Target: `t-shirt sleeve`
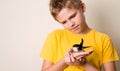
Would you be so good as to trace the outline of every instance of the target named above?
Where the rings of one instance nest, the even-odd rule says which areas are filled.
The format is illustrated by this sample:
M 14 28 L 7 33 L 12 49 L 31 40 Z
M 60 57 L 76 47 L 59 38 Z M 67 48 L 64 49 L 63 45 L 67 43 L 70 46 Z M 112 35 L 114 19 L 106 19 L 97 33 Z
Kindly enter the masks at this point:
M 119 57 L 117 52 L 110 38 L 108 36 L 104 39 L 103 44 L 103 55 L 102 53 L 103 57 L 103 63 L 110 62 L 111 61 L 115 61 L 119 60 Z
M 55 37 L 53 33 L 50 33 L 47 37 L 43 45 L 42 49 L 40 53 L 40 57 L 44 59 L 49 61 L 54 62 L 54 56 L 55 52 L 54 54 L 54 48 L 52 47 L 55 47 Z

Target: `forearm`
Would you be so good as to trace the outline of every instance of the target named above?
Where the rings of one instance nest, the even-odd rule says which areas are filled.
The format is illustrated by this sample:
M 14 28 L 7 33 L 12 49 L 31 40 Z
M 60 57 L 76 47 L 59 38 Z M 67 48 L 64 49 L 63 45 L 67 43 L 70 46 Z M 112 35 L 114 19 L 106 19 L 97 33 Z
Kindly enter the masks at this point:
M 113 61 L 109 62 L 107 62 L 103 64 L 103 67 L 104 71 L 118 71 L 116 69 L 115 62 Z
M 63 58 L 55 64 L 52 65 L 48 67 L 42 69 L 42 71 L 63 71 L 67 66 L 67 65 L 64 60 Z
M 85 71 L 101 71 L 95 67 L 91 64 L 87 62 L 86 63 L 82 65 L 84 67 Z

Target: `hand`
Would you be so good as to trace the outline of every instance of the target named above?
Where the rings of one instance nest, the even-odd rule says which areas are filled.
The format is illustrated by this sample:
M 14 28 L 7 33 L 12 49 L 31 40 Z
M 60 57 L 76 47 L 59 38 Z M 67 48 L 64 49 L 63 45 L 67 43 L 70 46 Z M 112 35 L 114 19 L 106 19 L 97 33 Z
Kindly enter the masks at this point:
M 73 54 L 73 50 L 71 49 L 69 49 L 64 58 L 66 64 L 69 65 L 78 65 L 79 64 L 79 60 L 77 60 L 74 58 L 72 52 Z
M 64 59 L 66 64 L 71 65 L 77 65 L 84 64 L 86 61 L 86 56 L 90 55 L 93 51 L 93 49 L 85 52 L 83 51 L 77 52 L 73 52 L 72 48 L 71 50 L 70 48 L 66 54 Z
M 87 56 L 91 54 L 94 50 L 92 48 L 91 50 L 85 51 L 73 52 L 73 57 L 77 59 L 85 58 Z
M 86 51 L 73 52 L 72 54 L 75 59 L 75 60 L 79 61 L 80 66 L 81 64 L 85 64 L 86 62 L 86 56 L 90 55 L 94 50 L 92 48 L 91 50 L 84 52 Z

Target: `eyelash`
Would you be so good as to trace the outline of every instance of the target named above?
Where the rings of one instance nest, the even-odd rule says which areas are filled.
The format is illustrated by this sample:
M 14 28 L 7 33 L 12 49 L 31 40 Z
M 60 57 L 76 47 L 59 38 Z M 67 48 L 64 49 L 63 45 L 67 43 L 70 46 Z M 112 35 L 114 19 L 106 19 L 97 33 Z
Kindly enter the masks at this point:
M 63 24 L 67 23 L 66 22 L 66 21 L 62 23 Z
M 71 16 L 70 19 L 75 17 L 77 15 L 75 14 Z
M 75 17 L 76 15 L 76 13 L 74 14 L 69 18 L 71 19 Z M 61 24 L 65 24 L 67 22 L 65 21 Z

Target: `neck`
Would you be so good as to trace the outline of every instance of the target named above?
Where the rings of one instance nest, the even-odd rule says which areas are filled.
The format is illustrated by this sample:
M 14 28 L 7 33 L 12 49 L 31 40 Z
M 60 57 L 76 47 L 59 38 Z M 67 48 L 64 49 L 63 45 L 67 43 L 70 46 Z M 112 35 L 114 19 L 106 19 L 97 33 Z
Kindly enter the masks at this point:
M 81 32 L 77 33 L 78 35 L 85 34 L 86 34 L 91 30 L 85 22 L 84 25 L 80 31 Z
M 83 30 L 81 30 L 80 34 L 87 34 L 91 29 L 86 25 Z

